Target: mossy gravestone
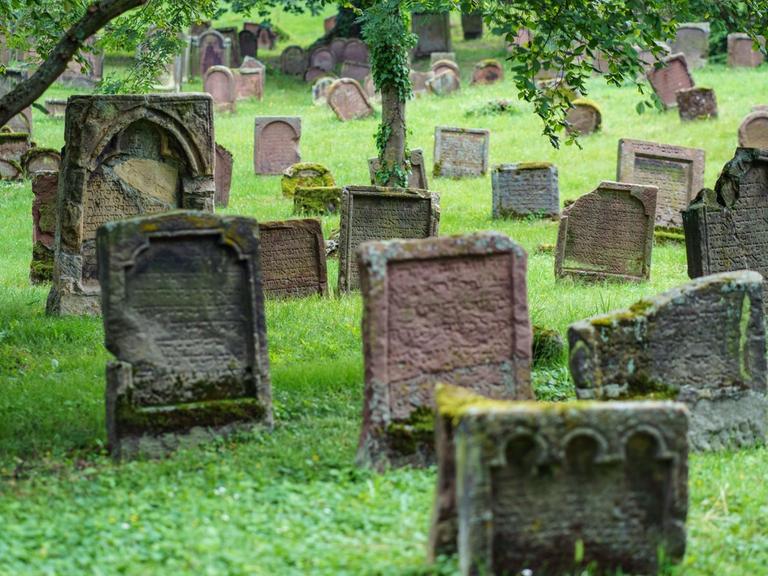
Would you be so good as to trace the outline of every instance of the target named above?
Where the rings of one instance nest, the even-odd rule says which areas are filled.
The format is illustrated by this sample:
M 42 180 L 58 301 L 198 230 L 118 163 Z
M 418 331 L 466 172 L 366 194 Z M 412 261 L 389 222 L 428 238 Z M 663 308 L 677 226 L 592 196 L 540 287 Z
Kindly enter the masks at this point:
M 310 215 L 315 214 L 322 215 L 338 213 L 341 202 L 342 188 L 333 186 L 301 187 L 295 188 L 294 197 L 294 206 L 293 213 L 301 215 Z
M 143 454 L 155 456 L 176 448 L 261 424 L 272 427 L 271 393 L 260 265 L 257 221 L 247 218 L 218 216 L 204 212 L 179 212 L 111 222 L 98 229 L 98 246 L 106 347 L 117 359 L 107 365 L 107 427 L 110 450 L 116 458 Z
M 335 186 L 335 181 L 332 174 L 328 168 L 318 163 L 305 162 L 293 164 L 284 170 L 281 180 L 281 188 L 283 196 L 290 198 L 294 197 L 297 189 L 303 188 L 331 187 Z
M 657 574 L 663 557 L 666 562 L 679 563 L 685 554 L 688 483 L 687 411 L 683 405 L 671 402 L 563 403 L 508 402 L 482 398 L 461 387 L 441 386 L 437 390 L 438 418 L 437 423 L 438 477 L 429 556 L 454 553 L 458 547 L 462 574 L 521 574 L 528 570 L 537 575 L 558 576 L 593 569 L 596 573 Z
M 532 336 L 527 303 L 526 280 L 526 255 L 523 249 L 501 233 L 481 233 L 466 236 L 364 243 L 360 248 L 359 261 L 363 299 L 363 343 L 366 380 L 365 400 L 358 462 L 380 469 L 403 465 L 426 466 L 434 463 L 434 386 L 439 381 L 466 387 L 494 398 L 533 399 L 530 381 Z
M 559 196 L 558 173 L 557 169 L 554 165 L 547 163 L 520 163 L 518 164 L 506 164 L 495 167 L 492 173 L 492 217 L 496 219 L 508 217 L 547 216 L 556 216 L 559 212 Z
M 616 311 L 573 324 L 569 327 L 570 367 L 580 399 L 653 398 L 673 398 L 688 405 L 691 412 L 690 442 L 695 449 L 704 450 L 745 447 L 764 443 L 768 425 L 766 391 L 766 351 L 761 276 L 755 272 L 742 271 L 707 276 L 652 298 L 640 301 L 628 309 Z

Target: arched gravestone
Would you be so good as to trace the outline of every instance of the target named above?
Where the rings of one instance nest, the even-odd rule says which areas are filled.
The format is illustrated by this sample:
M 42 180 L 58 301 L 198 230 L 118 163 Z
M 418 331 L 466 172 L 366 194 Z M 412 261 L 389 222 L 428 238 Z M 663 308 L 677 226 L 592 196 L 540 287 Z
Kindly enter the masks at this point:
M 321 164 L 306 162 L 301 163 L 297 163 L 287 168 L 283 173 L 281 180 L 281 188 L 283 196 L 287 198 L 292 198 L 297 188 L 335 187 L 335 181 L 332 174 L 328 168 Z
M 761 65 L 764 60 L 764 56 L 761 50 L 755 50 L 753 41 L 747 34 L 741 33 L 733 33 L 728 35 L 727 39 L 728 57 L 728 66 L 733 67 L 756 67 Z M 765 46 L 765 40 L 761 37 L 760 43 Z
M 768 110 L 757 110 L 749 114 L 742 122 L 739 128 L 738 133 L 739 147 L 752 148 L 768 149 Z
M 698 68 L 706 65 L 708 56 L 709 44 L 710 27 L 709 23 L 682 23 L 678 26 L 675 38 L 671 43 L 671 50 L 675 53 L 683 53 L 689 66 L 693 68 Z
M 311 67 L 307 69 L 307 70 L 304 76 L 304 81 L 309 84 L 314 84 L 315 81 L 330 74 L 326 71 L 320 68 Z
M 676 92 L 681 89 L 685 89 L 694 87 L 694 81 L 690 74 L 684 54 L 673 54 L 663 60 L 663 67 L 659 69 L 653 69 L 647 73 L 647 77 L 653 89 L 665 108 L 675 107 L 677 105 Z
M 328 90 L 327 97 L 327 101 L 330 107 L 341 121 L 347 121 L 366 117 L 373 114 L 374 110 L 361 86 L 356 80 L 349 78 L 342 78 L 335 81 Z
M 217 31 L 213 30 L 208 30 L 199 37 L 199 45 L 198 49 L 199 55 L 199 70 L 200 76 L 204 78 L 208 69 L 213 66 L 229 66 L 230 52 L 229 39 L 225 37 Z
M 460 90 L 461 86 L 459 76 L 451 70 L 448 69 L 434 76 L 425 83 L 430 92 L 439 96 L 447 95 Z
M 23 170 L 19 162 L 14 160 L 7 160 L 0 157 L 0 180 L 8 180 L 10 181 L 23 179 Z
M 499 81 L 503 80 L 504 74 L 502 65 L 496 60 L 490 59 L 492 60 L 485 60 L 475 65 L 472 78 L 472 84 L 479 84 L 484 85 L 489 84 L 493 84 Z
M 447 71 L 451 71 L 460 79 L 460 69 L 457 63 L 451 60 L 445 59 L 441 59 L 443 60 L 438 60 L 431 65 L 431 70 L 435 76 Z
M 368 63 L 370 57 L 368 48 L 365 43 L 360 40 L 354 38 L 348 40 L 345 44 L 341 61 L 343 62 Z
M 336 62 L 342 62 L 344 55 L 344 50 L 348 41 L 346 38 L 334 38 L 331 42 L 329 46 L 330 50 L 334 55 Z
M 285 169 L 301 160 L 300 149 L 301 127 L 301 117 L 256 117 L 255 122 L 254 147 L 254 170 L 256 174 L 282 174 Z
M 212 211 L 214 204 L 214 150 L 211 96 L 202 94 L 181 95 L 71 96 L 68 102 L 65 126 L 65 150 L 60 174 L 53 286 L 48 298 L 47 313 L 52 314 L 98 314 L 100 310 L 98 277 L 95 249 L 96 230 L 105 223 L 132 216 L 184 208 Z
M 30 149 L 30 134 L 24 133 L 0 132 L 0 158 L 7 160 L 11 160 L 20 163 L 23 157 Z
M 283 74 L 303 77 L 308 67 L 307 55 L 303 48 L 294 45 L 286 48 L 282 53 L 280 57 L 280 67 Z
M 566 116 L 567 125 L 566 130 L 569 134 L 586 135 L 591 134 L 601 129 L 602 117 L 599 107 L 593 102 L 583 99 L 577 99 L 572 102 L 572 105 Z
M 12 117 L 0 130 L 0 132 L 7 133 L 23 133 L 32 136 L 32 110 L 30 106 L 21 112 Z
M 55 150 L 51 149 L 35 147 L 27 151 L 24 155 L 21 160 L 22 167 L 26 175 L 31 178 L 35 173 L 43 171 L 52 171 L 57 172 L 60 170 L 61 154 Z
M 327 47 L 319 47 L 311 52 L 309 59 L 309 66 L 315 68 L 328 72 L 332 71 L 336 65 L 336 59 L 332 51 Z
M 257 35 L 258 49 L 269 50 L 273 50 L 275 46 L 277 39 L 277 33 L 269 27 L 262 26 L 259 31 Z
M 241 61 L 239 46 L 239 38 L 237 28 L 234 27 L 218 28 L 217 31 L 223 35 L 225 39 L 229 41 L 229 45 L 230 49 L 229 54 L 229 59 L 225 61 L 224 65 L 231 68 L 235 68 L 239 66 Z
M 247 29 L 243 29 L 239 34 L 240 53 L 243 58 L 250 56 L 251 57 L 256 58 L 258 54 L 257 37 L 254 33 Z
M 206 71 L 204 79 L 204 90 L 213 97 L 214 103 L 217 110 L 229 112 L 234 112 L 236 108 L 236 101 L 237 97 L 235 79 L 231 70 L 225 66 L 212 66 Z

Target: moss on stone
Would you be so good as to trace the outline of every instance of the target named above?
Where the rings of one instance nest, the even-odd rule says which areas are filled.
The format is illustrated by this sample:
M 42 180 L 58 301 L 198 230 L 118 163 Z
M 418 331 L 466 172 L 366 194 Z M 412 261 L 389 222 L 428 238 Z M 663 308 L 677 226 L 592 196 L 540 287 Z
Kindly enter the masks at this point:
M 342 189 L 338 187 L 328 187 L 324 186 L 314 187 L 308 187 L 300 186 L 295 188 L 294 197 L 294 214 L 325 214 L 336 213 L 341 203 L 341 199 Z
M 30 281 L 35 284 L 47 283 L 52 281 L 54 262 L 54 252 L 39 242 L 36 242 L 33 246 L 33 256 L 30 265 Z
M 387 433 L 392 449 L 399 453 L 404 455 L 417 453 L 419 446 L 434 446 L 434 422 L 435 416 L 431 408 L 421 407 L 415 410 L 407 420 L 400 420 L 390 423 L 387 428 Z
M 327 167 L 317 163 L 297 163 L 285 170 L 281 180 L 281 187 L 283 196 L 290 198 L 294 197 L 296 189 L 300 187 L 307 188 L 330 187 L 335 186 L 335 180 Z M 304 171 L 311 172 L 314 174 L 312 175 L 303 176 L 299 174 Z
M 552 168 L 553 164 L 549 162 L 523 162 L 516 164 L 516 170 L 532 170 L 547 169 Z

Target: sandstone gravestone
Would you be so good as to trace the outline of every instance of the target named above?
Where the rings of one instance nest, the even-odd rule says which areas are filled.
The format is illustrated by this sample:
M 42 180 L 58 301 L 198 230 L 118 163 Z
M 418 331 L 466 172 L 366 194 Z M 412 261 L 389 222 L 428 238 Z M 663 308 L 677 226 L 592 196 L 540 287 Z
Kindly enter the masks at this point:
M 707 61 L 709 47 L 710 25 L 706 23 L 682 23 L 678 26 L 675 38 L 671 45 L 672 52 L 677 53 L 683 53 L 689 66 L 693 68 L 698 68 L 706 65 Z
M 258 40 L 256 35 L 250 30 L 244 29 L 239 32 L 239 41 L 240 55 L 244 58 L 249 56 L 255 58 L 258 56 Z
M 316 79 L 312 87 L 312 92 L 313 104 L 318 105 L 327 105 L 327 94 L 336 77 L 326 75 Z
M 504 235 L 491 232 L 456 237 L 364 243 L 359 250 L 360 280 L 363 298 L 363 341 L 366 381 L 363 423 L 358 454 L 358 462 L 380 469 L 404 465 L 427 466 L 434 463 L 433 431 L 434 385 L 440 381 L 466 387 L 490 397 L 525 400 L 534 398 L 530 382 L 532 336 L 526 294 L 526 255 L 523 249 Z
M 438 126 L 435 130 L 434 161 L 433 176 L 438 177 L 460 178 L 467 177 L 478 177 L 486 174 L 488 166 L 490 131 L 483 129 L 468 129 Z
M 254 170 L 256 174 L 281 174 L 287 168 L 301 160 L 299 148 L 301 135 L 301 117 L 256 117 L 255 122 L 254 151 Z
M 411 171 L 408 176 L 408 188 L 413 188 L 427 190 L 428 184 L 422 149 L 417 148 L 410 151 L 409 161 L 411 166 Z M 380 163 L 378 157 L 368 159 L 369 173 L 372 185 L 376 185 L 376 173 L 380 168 Z
M 459 76 L 451 70 L 447 70 L 435 75 L 426 82 L 426 84 L 428 91 L 439 96 L 442 96 L 450 94 L 459 90 L 461 86 Z
M 418 38 L 418 43 L 414 50 L 414 57 L 419 58 L 428 56 L 433 52 L 451 52 L 450 16 L 449 12 L 442 12 L 440 13 L 412 13 L 412 31 Z
M 658 187 L 655 222 L 656 226 L 667 228 L 680 228 L 682 224 L 681 212 L 704 186 L 705 150 L 620 138 L 618 150 L 617 181 Z
M 261 67 L 245 68 L 241 68 L 233 71 L 235 84 L 236 100 L 245 100 L 254 98 L 260 101 L 263 99 L 264 87 L 265 69 L 262 65 Z
M 741 448 L 765 443 L 768 420 L 766 350 L 761 275 L 751 271 L 739 271 L 706 276 L 652 298 L 640 301 L 629 308 L 594 317 L 571 325 L 568 332 L 570 347 L 570 367 L 579 399 L 601 399 L 657 397 L 671 397 L 687 405 L 691 413 L 689 439 L 693 449 L 704 450 Z
M 33 177 L 37 172 L 48 171 L 58 172 L 60 170 L 61 154 L 55 150 L 47 148 L 42 148 L 36 147 L 28 150 L 23 156 L 21 160 L 21 165 L 24 172 L 28 177 Z
M 175 212 L 108 223 L 98 230 L 98 244 L 106 347 L 117 357 L 107 365 L 107 428 L 110 450 L 116 458 L 145 454 L 155 456 L 176 448 L 261 424 L 272 428 L 271 396 L 257 226 L 256 220 L 240 217 L 224 217 L 201 212 Z
M 267 26 L 262 26 L 259 31 L 257 36 L 258 40 L 258 49 L 262 50 L 273 50 L 276 44 L 278 36 L 274 30 Z
M 213 211 L 215 189 L 212 101 L 209 95 L 197 94 L 174 95 L 76 96 L 69 97 L 65 127 L 65 150 L 61 165 L 53 285 L 47 305 L 48 314 L 99 314 L 99 291 L 95 247 L 96 230 L 104 223 L 136 215 L 168 211 L 179 207 Z
M 334 186 L 324 186 L 306 187 L 298 186 L 294 192 L 294 214 L 305 215 L 325 215 L 338 213 L 341 202 L 342 189 Z
M 204 76 L 204 91 L 212 96 L 217 110 L 228 112 L 235 112 L 237 95 L 234 75 L 230 69 L 225 66 L 211 66 L 206 72 Z
M 56 206 L 58 183 L 58 171 L 36 172 L 32 178 L 32 188 L 33 198 L 32 209 L 33 231 L 33 245 L 32 258 L 30 266 L 30 281 L 34 284 L 51 282 L 54 262 L 54 240 L 56 225 Z
M 352 62 L 364 64 L 368 64 L 370 59 L 368 48 L 365 43 L 358 39 L 353 38 L 346 41 L 340 61 L 345 62 Z
M 0 132 L 0 158 L 9 161 L 14 161 L 20 163 L 22 158 L 30 149 L 30 137 L 28 133 Z
M 757 110 L 749 114 L 742 122 L 739 128 L 738 134 L 739 146 L 747 148 L 768 148 L 768 110 Z
M 602 120 L 601 112 L 598 106 L 594 103 L 585 99 L 576 99 L 571 103 L 571 107 L 568 112 L 566 118 L 567 125 L 566 130 L 569 134 L 584 135 L 592 134 L 601 128 Z
M 297 188 L 331 187 L 335 186 L 335 181 L 329 169 L 322 164 L 305 162 L 294 164 L 284 170 L 281 181 L 281 188 L 283 196 L 289 198 L 293 197 Z
M 466 14 L 462 13 L 461 18 L 461 22 L 464 40 L 480 39 L 483 35 L 483 17 L 481 13 Z
M 676 94 L 678 90 L 691 88 L 695 85 L 693 79 L 690 74 L 684 54 L 674 54 L 663 59 L 663 67 L 658 69 L 651 70 L 647 73 L 647 77 L 654 91 L 665 108 L 670 108 L 677 105 Z
M 324 19 L 324 29 L 325 33 L 327 33 L 333 30 L 336 26 L 336 20 L 337 16 L 333 15 Z
M 330 41 L 329 47 L 334 55 L 337 62 L 340 62 L 344 60 L 344 52 L 348 39 L 338 37 Z
M 558 173 L 557 169 L 554 165 L 547 163 L 519 163 L 499 165 L 492 171 L 492 217 L 496 219 L 508 217 L 545 216 L 555 216 L 559 214 L 559 196 Z
M 728 66 L 733 67 L 756 67 L 761 65 L 764 60 L 764 54 L 759 50 L 755 50 L 753 41 L 747 34 L 739 33 L 733 33 L 728 35 L 727 39 L 728 57 Z M 761 43 L 764 47 L 765 41 L 761 37 Z
M 374 110 L 361 86 L 356 80 L 349 78 L 342 78 L 335 81 L 328 90 L 327 97 L 328 104 L 337 116 L 340 121 L 347 121 L 367 117 L 373 114 Z
M 32 136 L 32 113 L 30 107 L 24 109 L 21 113 L 15 115 L 0 129 L 0 133 L 23 133 Z
M 360 83 L 364 82 L 367 76 L 371 75 L 371 67 L 368 63 L 350 62 L 344 62 L 341 69 L 341 76 L 345 78 L 351 78 Z
M 339 247 L 339 266 L 338 289 L 340 293 L 360 289 L 357 252 L 362 243 L 371 240 L 406 239 L 419 239 L 437 235 L 439 220 L 439 198 L 436 194 L 421 190 L 355 186 L 344 188 L 342 195 Z
M 438 60 L 431 64 L 432 73 L 436 76 L 447 71 L 453 72 L 457 78 L 460 78 L 460 69 L 456 62 L 452 60 Z
M 440 421 L 448 422 L 450 441 L 443 442 L 447 449 L 455 446 L 455 455 L 440 450 L 433 533 L 440 530 L 447 549 L 450 535 L 460 534 L 451 548 L 458 548 L 462 574 L 531 574 L 552 575 L 583 573 L 658 574 L 661 564 L 679 563 L 685 554 L 688 499 L 688 415 L 683 405 L 674 402 L 554 403 L 493 402 L 465 391 L 445 386 L 438 390 Z
M 280 57 L 280 67 L 283 74 L 295 76 L 303 77 L 308 67 L 307 56 L 304 50 L 299 46 L 294 45 L 286 48 L 282 53 Z
M 304 81 L 309 84 L 313 84 L 316 80 L 322 77 L 329 75 L 329 73 L 322 69 L 318 68 L 311 67 L 307 69 L 307 70 L 304 76 Z
M 472 84 L 478 84 L 482 85 L 493 84 L 504 79 L 503 66 L 496 60 L 491 59 L 489 60 L 485 60 L 475 65 L 472 78 Z
M 67 102 L 66 99 L 45 99 L 45 105 L 46 109 L 50 117 L 55 118 L 62 118 L 65 116 L 66 106 Z
M 217 143 L 215 145 L 215 169 L 214 173 L 216 190 L 215 195 L 215 206 L 220 207 L 227 207 L 229 202 L 231 186 L 233 163 L 233 155 L 226 148 Z
M 309 66 L 328 72 L 333 71 L 336 65 L 336 59 L 329 47 L 321 46 L 311 52 L 309 58 Z
M 313 295 L 327 296 L 326 255 L 321 223 L 315 219 L 259 223 L 260 249 L 264 294 L 270 297 L 301 297 Z
M 716 96 L 714 90 L 710 88 L 697 87 L 686 89 L 677 90 L 676 96 L 679 115 L 682 120 L 687 121 L 701 119 L 717 118 L 718 114 Z
M 24 174 L 21 166 L 19 162 L 14 160 L 8 160 L 0 157 L 0 180 L 14 181 L 23 179 Z
M 650 275 L 657 187 L 603 181 L 596 190 L 581 197 L 563 210 L 558 232 L 555 261 L 555 274 L 558 278 L 569 276 L 591 280 L 598 280 L 614 278 L 624 281 L 635 281 L 648 280 Z
M 206 73 L 211 66 L 228 66 L 230 63 L 230 58 L 231 46 L 230 39 L 226 38 L 216 30 L 209 30 L 199 36 L 198 44 L 199 62 L 199 75 L 204 78 Z

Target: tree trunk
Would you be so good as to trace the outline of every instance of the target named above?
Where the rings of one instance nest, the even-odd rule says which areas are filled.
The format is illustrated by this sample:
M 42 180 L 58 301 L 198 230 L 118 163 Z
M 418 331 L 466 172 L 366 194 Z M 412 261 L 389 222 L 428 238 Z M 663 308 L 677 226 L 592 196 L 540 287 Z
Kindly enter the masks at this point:
M 389 85 L 382 88 L 382 127 L 388 127 L 388 136 L 380 159 L 382 168 L 386 170 L 390 178 L 382 184 L 389 186 L 404 186 L 408 183 L 398 180 L 398 173 L 408 173 L 409 169 L 407 165 L 405 156 L 406 134 L 406 120 L 405 115 L 406 103 L 400 100 L 396 87 Z

